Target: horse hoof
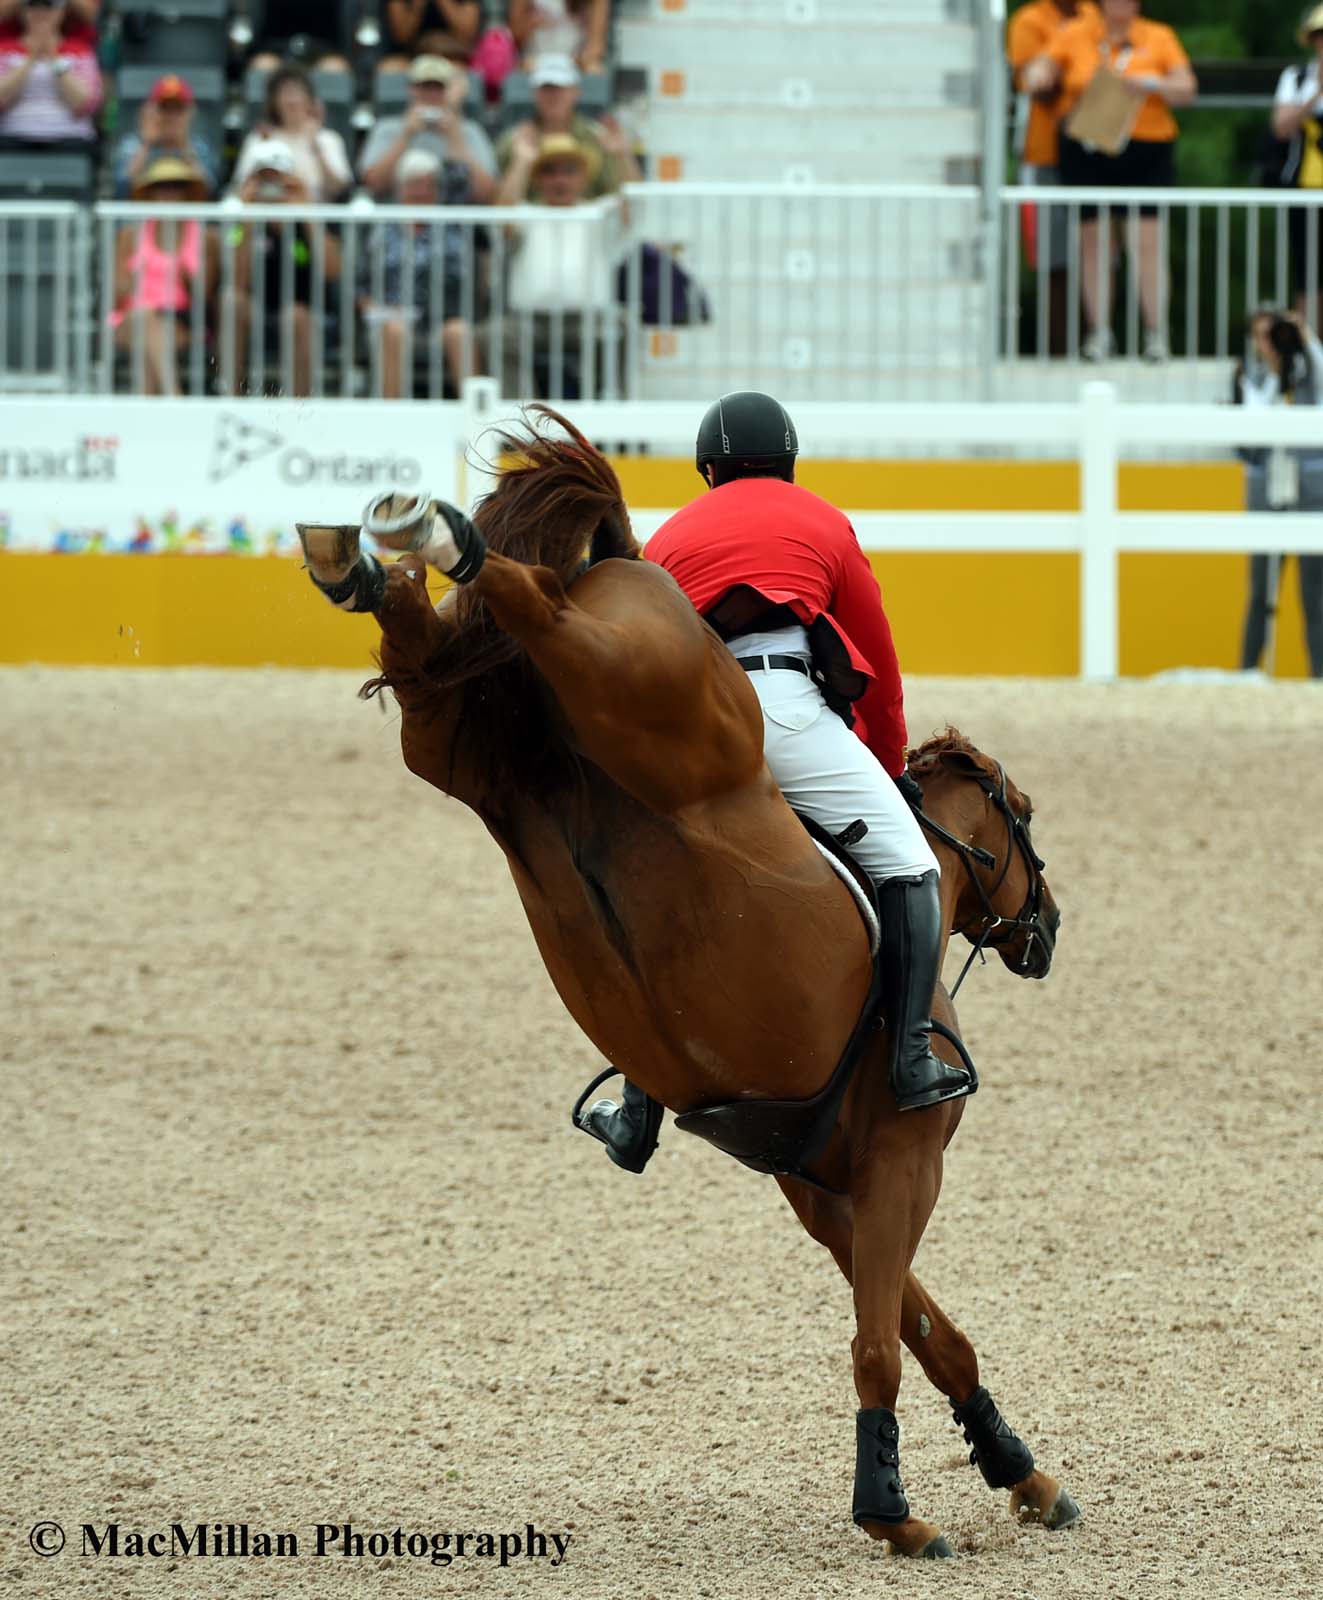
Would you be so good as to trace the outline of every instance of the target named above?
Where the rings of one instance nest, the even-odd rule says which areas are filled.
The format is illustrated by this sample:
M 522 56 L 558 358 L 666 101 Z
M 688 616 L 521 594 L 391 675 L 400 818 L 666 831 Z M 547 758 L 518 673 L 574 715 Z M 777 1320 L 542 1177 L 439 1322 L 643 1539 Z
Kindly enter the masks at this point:
M 1056 1531 L 1070 1526 L 1081 1519 L 1081 1509 L 1070 1494 L 1061 1485 L 1056 1485 L 1056 1493 L 1049 1507 L 1045 1510 L 1038 1504 L 1027 1498 L 1018 1489 L 1012 1496 L 1010 1512 L 1022 1523 L 1038 1523 L 1048 1530 Z
M 391 492 L 379 495 L 368 504 L 363 515 L 363 530 L 385 548 L 405 552 L 417 552 L 425 547 L 430 537 L 434 512 L 432 496 L 427 492 L 411 495 Z
M 928 1542 L 918 1553 L 919 1559 L 955 1559 L 955 1553 L 944 1536 L 939 1535 L 934 1539 Z
M 1081 1512 L 1080 1507 L 1066 1490 L 1062 1488 L 1051 1508 L 1042 1518 L 1043 1527 L 1054 1531 L 1066 1528 L 1080 1520 Z
M 359 559 L 359 527 L 352 525 L 330 525 L 295 523 L 308 568 L 317 579 L 323 582 L 338 581 L 347 576 Z

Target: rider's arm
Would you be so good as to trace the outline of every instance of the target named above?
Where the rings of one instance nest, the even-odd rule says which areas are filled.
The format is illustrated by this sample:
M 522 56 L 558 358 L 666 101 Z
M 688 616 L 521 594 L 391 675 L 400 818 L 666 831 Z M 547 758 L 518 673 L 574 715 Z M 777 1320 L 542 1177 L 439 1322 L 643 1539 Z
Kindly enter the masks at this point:
M 882 604 L 879 586 L 867 559 L 852 532 L 843 543 L 831 614 L 871 666 L 874 676 L 857 706 L 865 726 L 865 742 L 892 778 L 903 772 L 906 737 L 901 678 L 894 642 Z

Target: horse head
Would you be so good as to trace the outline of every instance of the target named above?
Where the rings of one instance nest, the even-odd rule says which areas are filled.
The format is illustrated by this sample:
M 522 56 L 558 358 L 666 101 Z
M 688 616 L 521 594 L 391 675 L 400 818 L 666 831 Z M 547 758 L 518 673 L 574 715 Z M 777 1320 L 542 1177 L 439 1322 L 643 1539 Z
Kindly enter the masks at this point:
M 954 904 L 946 898 L 953 932 L 963 935 L 976 949 L 994 948 L 1009 969 L 1024 977 L 1045 978 L 1051 967 L 1061 915 L 1044 875 L 1044 864 L 1034 849 L 1030 831 L 1033 809 L 1031 799 L 1008 779 L 1000 763 L 979 750 L 954 728 L 929 740 L 909 755 L 908 770 L 921 786 L 924 802 L 921 817 L 934 844 L 956 854 L 963 868 L 957 879 L 946 862 L 943 885 L 954 883 Z

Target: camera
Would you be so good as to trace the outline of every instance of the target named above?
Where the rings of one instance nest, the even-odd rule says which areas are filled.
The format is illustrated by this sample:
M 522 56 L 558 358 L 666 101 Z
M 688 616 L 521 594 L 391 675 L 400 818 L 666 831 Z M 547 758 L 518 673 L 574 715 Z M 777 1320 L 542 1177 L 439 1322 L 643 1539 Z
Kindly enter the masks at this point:
M 260 202 L 276 202 L 283 201 L 286 197 L 286 191 L 284 186 L 280 181 L 272 179 L 265 179 L 256 186 L 255 193 L 255 199 Z
M 421 112 L 422 120 L 429 124 L 436 124 L 441 122 L 443 115 L 441 108 L 435 107 L 424 107 Z
M 1273 349 L 1288 371 L 1292 362 L 1305 354 L 1304 342 L 1298 325 L 1287 317 L 1276 316 L 1268 334 Z

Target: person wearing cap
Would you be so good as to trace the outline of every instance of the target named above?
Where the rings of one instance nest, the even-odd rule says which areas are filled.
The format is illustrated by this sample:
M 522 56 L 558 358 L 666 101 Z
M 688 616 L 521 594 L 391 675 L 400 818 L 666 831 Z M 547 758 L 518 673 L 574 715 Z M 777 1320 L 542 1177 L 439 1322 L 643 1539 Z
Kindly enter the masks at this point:
M 228 234 L 233 253 L 233 280 L 222 301 L 221 346 L 222 382 L 228 393 L 250 387 L 250 333 L 253 320 L 261 318 L 265 327 L 262 348 L 271 364 L 279 364 L 282 391 L 303 397 L 312 393 L 312 357 L 316 339 L 321 338 L 323 352 L 333 341 L 337 326 L 341 253 L 336 227 L 295 217 L 288 222 L 268 221 L 258 228 L 236 219 Z M 244 205 L 306 207 L 311 201 L 291 147 L 283 138 L 271 137 L 252 145 L 248 171 L 237 196 Z
M 402 70 L 411 58 L 421 55 L 437 55 L 466 64 L 481 32 L 483 19 L 481 0 L 386 0 L 384 21 L 387 48 L 392 52 L 380 63 L 378 70 Z
M 178 394 L 178 365 L 192 337 L 196 296 L 209 303 L 218 277 L 219 251 L 214 234 L 193 217 L 181 222 L 167 213 L 169 206 L 204 203 L 212 197 L 208 181 L 195 167 L 175 154 L 156 157 L 140 175 L 132 191 L 132 200 L 163 208 L 160 215 L 121 227 L 117 238 L 114 278 L 115 306 L 107 318 L 115 332 L 116 349 L 132 357 L 132 370 L 140 360 L 145 394 Z
M 1304 15 L 1297 35 L 1298 43 L 1312 58 L 1305 64 L 1285 68 L 1277 86 L 1271 120 L 1273 136 L 1287 145 L 1286 159 L 1278 180 L 1283 187 L 1313 190 L 1323 189 L 1323 5 L 1315 5 Z M 1316 260 L 1323 264 L 1323 219 L 1318 211 L 1292 206 L 1288 215 L 1292 285 L 1299 314 L 1318 316 L 1317 305 L 1309 308 L 1307 301 L 1319 293 L 1320 283 L 1309 284 L 1308 269 L 1311 230 L 1315 233 Z
M 214 191 L 219 182 L 219 163 L 208 142 L 193 131 L 194 95 L 189 82 L 172 72 L 157 79 L 139 112 L 136 131 L 128 132 L 118 141 L 113 156 L 114 192 L 117 199 L 126 199 L 149 164 L 159 156 L 171 156 L 187 162 L 204 178 L 209 188 Z
M 581 73 L 569 55 L 545 55 L 533 64 L 529 74 L 534 100 L 534 117 L 507 131 L 498 141 L 496 152 L 502 174 L 508 176 L 514 157 L 516 139 L 568 134 L 584 149 L 589 161 L 587 198 L 595 198 L 618 191 L 623 183 L 638 181 L 641 175 L 622 128 L 613 116 L 594 123 L 577 112 L 581 90 Z
M 515 131 L 511 161 L 497 196 L 501 205 L 519 206 L 530 200 L 554 215 L 534 216 L 506 228 L 513 247 L 507 296 L 508 324 L 503 342 L 502 381 L 505 397 L 562 399 L 593 398 L 616 391 L 623 348 L 620 309 L 615 296 L 613 273 L 623 247 L 621 218 L 616 208 L 585 207 L 593 164 L 591 153 L 568 132 L 539 136 L 529 124 Z
M 382 398 L 401 398 L 412 394 L 416 354 L 436 352 L 455 394 L 474 369 L 472 329 L 465 312 L 480 313 L 478 284 L 471 281 L 465 295 L 465 270 L 472 270 L 474 256 L 464 230 L 455 224 L 438 221 L 378 222 L 360 259 L 359 307 L 374 345 L 374 362 Z M 434 207 L 444 203 L 443 187 L 446 165 L 431 149 L 413 148 L 403 154 L 396 167 L 396 201 L 403 206 Z
M 747 673 L 764 712 L 764 760 L 789 804 L 833 835 L 850 837 L 849 852 L 877 887 L 881 918 L 882 1012 L 888 1023 L 891 1087 L 901 1112 L 918 1112 L 975 1092 L 973 1075 L 934 1056 L 929 1039 L 931 1002 L 938 982 L 944 933 L 937 861 L 899 784 L 905 773 L 906 728 L 900 667 L 876 578 L 848 520 L 839 510 L 793 482 L 799 441 L 786 409 L 770 395 L 745 390 L 723 396 L 710 406 L 699 425 L 694 458 L 708 491 L 671 517 L 648 542 L 644 556 L 668 571 Z M 613 1161 L 626 1170 L 640 1172 L 655 1146 L 662 1108 L 628 1082 L 622 1104 L 600 1099 L 580 1117 L 579 1126 L 605 1143 Z
M 353 175 L 342 135 L 324 126 L 324 112 L 308 73 L 301 67 L 285 66 L 274 72 L 268 81 L 262 119 L 246 137 L 238 155 L 231 187 L 237 194 L 252 171 L 252 150 L 260 143 L 274 137 L 284 141 L 293 156 L 296 171 L 314 204 L 338 201 L 352 185 Z
M 550 54 L 567 56 L 577 61 L 583 71 L 593 73 L 603 70 L 606 60 L 610 15 L 610 0 L 509 0 L 507 16 L 510 31 L 521 54 L 530 62 Z
M 93 120 L 102 100 L 102 82 L 94 51 L 87 44 L 61 35 L 67 9 L 62 0 L 25 0 L 20 13 L 18 36 L 0 44 L 0 137 L 31 143 L 92 142 L 97 134 Z
M 398 164 L 406 151 L 423 150 L 433 155 L 448 169 L 456 169 L 443 183 L 449 203 L 456 203 L 456 175 L 462 171 L 468 201 L 486 205 L 494 195 L 498 170 L 496 154 L 483 127 L 462 114 L 469 81 L 464 68 L 439 55 L 421 55 L 409 66 L 408 105 L 403 116 L 378 119 L 360 155 L 359 175 L 376 199 L 389 198 L 396 190 Z

